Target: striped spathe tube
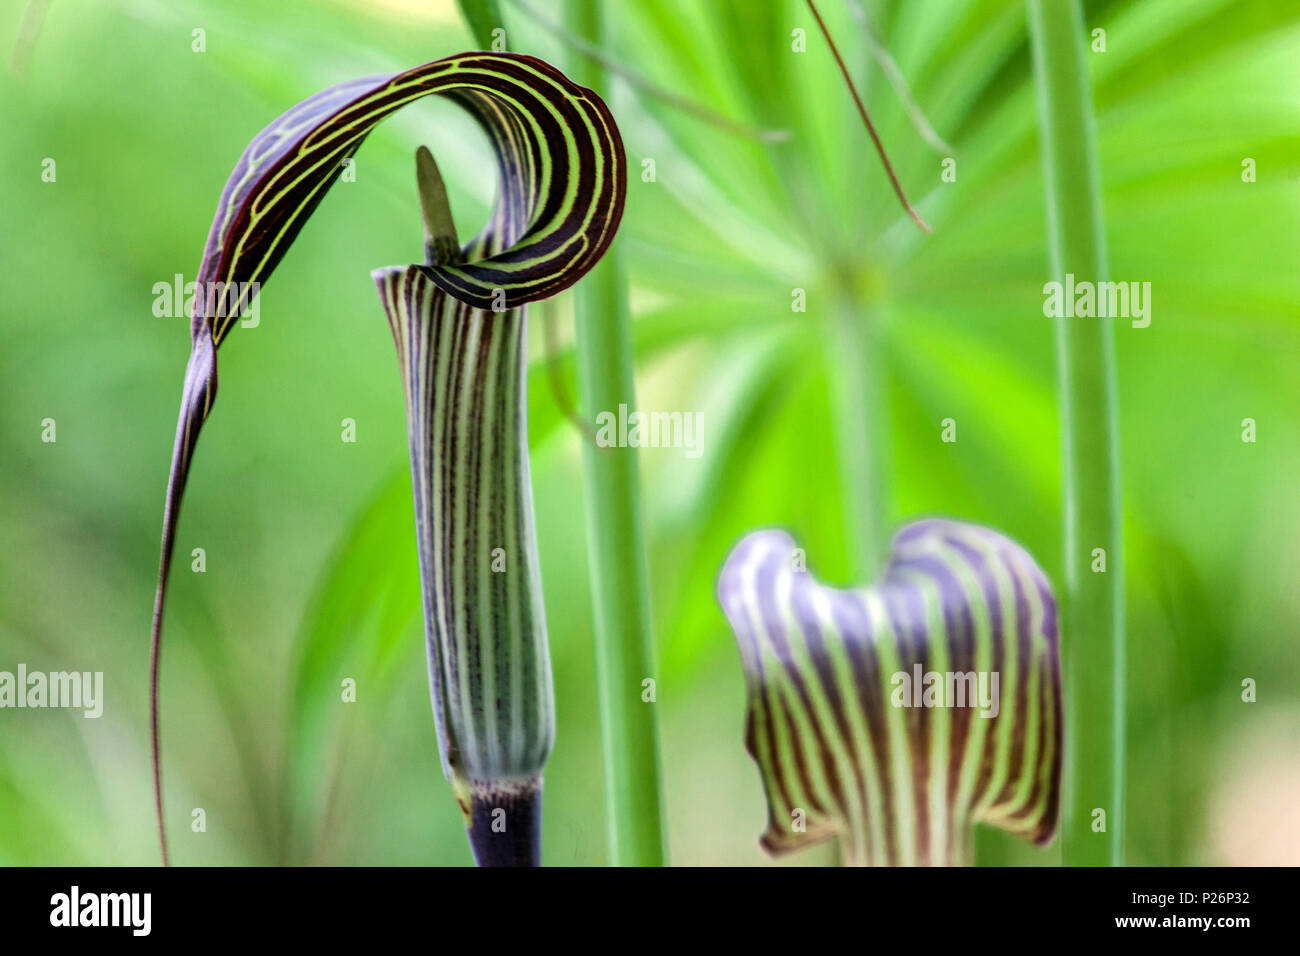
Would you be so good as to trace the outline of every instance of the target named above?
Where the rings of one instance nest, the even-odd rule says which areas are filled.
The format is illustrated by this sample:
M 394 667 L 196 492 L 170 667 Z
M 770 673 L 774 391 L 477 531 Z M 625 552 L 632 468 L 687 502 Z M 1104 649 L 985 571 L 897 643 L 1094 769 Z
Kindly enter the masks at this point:
M 759 767 L 769 806 L 769 824 L 760 841 L 769 854 L 783 854 L 838 835 L 846 863 L 864 865 L 964 865 L 970 863 L 973 824 L 992 824 L 1045 846 L 1055 834 L 1059 809 L 1063 727 L 1057 608 L 1050 584 L 1030 554 L 1006 536 L 979 525 L 930 518 L 907 525 L 897 533 L 881 580 L 867 588 L 839 589 L 820 584 L 806 569 L 802 552 L 788 533 L 769 530 L 752 533 L 735 545 L 720 574 L 717 594 L 740 647 L 748 694 L 746 747 Z
M 443 768 L 465 817 L 473 851 L 480 864 L 513 864 L 539 861 L 542 772 L 554 737 L 554 704 L 529 475 L 526 417 L 526 308 L 497 313 L 473 308 L 447 295 L 417 266 L 378 270 L 373 274 L 396 343 L 405 396 L 430 687 Z

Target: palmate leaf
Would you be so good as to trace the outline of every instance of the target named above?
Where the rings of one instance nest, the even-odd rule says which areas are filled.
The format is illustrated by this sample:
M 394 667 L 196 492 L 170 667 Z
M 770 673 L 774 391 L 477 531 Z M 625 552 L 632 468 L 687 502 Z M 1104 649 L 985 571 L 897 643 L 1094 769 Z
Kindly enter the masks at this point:
M 752 532 L 731 551 L 719 578 L 718 595 L 740 647 L 748 688 L 747 748 L 760 768 L 769 804 L 769 825 L 760 842 L 768 852 L 779 855 L 839 835 L 847 863 L 881 865 L 957 865 L 970 863 L 972 824 L 986 822 L 1046 845 L 1057 827 L 1062 753 L 1062 710 L 1056 604 L 1051 587 L 1030 555 L 1007 537 L 982 526 L 929 518 L 900 529 L 881 580 L 869 588 L 842 590 L 821 585 L 804 569 L 802 553 L 784 531 Z
M 405 341 L 417 346 L 403 361 L 404 373 L 429 356 L 420 349 L 440 326 L 433 317 L 449 318 L 460 329 L 473 322 L 474 335 L 453 335 L 449 346 L 464 358 L 482 329 L 513 330 L 518 350 L 494 353 L 500 369 L 522 373 L 524 316 L 512 310 L 572 286 L 604 254 L 621 220 L 626 190 L 625 158 L 619 133 L 603 101 L 538 58 L 511 54 L 464 53 L 403 72 L 342 83 L 302 101 L 257 135 L 242 154 L 222 193 L 204 252 L 191 317 L 192 352 L 186 372 L 165 506 L 159 578 L 154 611 L 151 658 L 151 733 L 156 807 L 164 862 L 168 861 L 162 801 L 157 692 L 163 610 L 180 503 L 199 431 L 211 408 L 217 385 L 216 351 L 350 158 L 376 124 L 399 108 L 429 94 L 449 97 L 471 113 L 486 133 L 497 161 L 501 192 L 487 226 L 461 250 L 451 234 L 430 235 L 426 263 L 409 267 L 405 279 L 422 297 L 403 323 L 389 310 L 395 333 L 409 325 Z M 475 497 L 466 521 L 484 519 L 489 504 L 501 504 L 517 522 L 515 541 L 531 543 L 531 502 L 527 500 L 526 442 L 502 444 L 506 435 L 524 434 L 522 411 L 516 420 L 500 409 L 519 410 L 523 387 L 492 392 L 495 415 L 476 405 L 479 422 L 508 425 L 500 434 L 480 429 L 450 452 L 478 463 L 476 448 L 510 449 L 492 460 L 514 462 L 509 485 L 519 511 L 503 500 Z M 534 634 L 544 645 L 529 683 L 538 711 L 530 727 L 548 727 L 549 679 L 542 627 Z M 416 452 L 415 437 L 434 408 L 423 405 L 415 376 L 405 378 L 411 402 L 413 467 L 434 467 L 435 455 Z M 454 751 L 465 739 L 446 736 L 439 682 L 432 683 L 447 772 L 459 767 L 499 767 L 492 761 L 462 761 Z M 535 575 L 510 592 L 540 614 L 539 586 Z M 475 646 L 456 675 L 463 689 L 471 671 L 481 677 L 479 647 Z M 424 556 L 440 527 L 430 531 L 420 513 L 422 569 L 435 567 Z M 516 568 L 530 568 L 523 545 L 511 556 Z M 546 730 L 533 750 L 544 760 L 550 737 Z M 472 376 L 457 383 L 473 390 L 483 383 Z M 517 624 L 493 618 L 492 626 Z M 416 474 L 417 497 L 424 478 Z

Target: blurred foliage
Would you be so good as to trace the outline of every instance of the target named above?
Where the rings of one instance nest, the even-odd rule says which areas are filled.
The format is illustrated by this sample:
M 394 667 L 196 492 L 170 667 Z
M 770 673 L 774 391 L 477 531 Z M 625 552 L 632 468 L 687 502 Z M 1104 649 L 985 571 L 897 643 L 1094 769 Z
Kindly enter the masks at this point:
M 843 581 L 848 554 L 829 418 L 827 330 L 835 295 L 847 289 L 885 341 L 892 433 L 891 522 L 937 513 L 988 523 L 1021 540 L 1053 574 L 1060 568 L 1058 440 L 1050 322 L 1041 316 L 1045 223 L 1023 5 L 1017 0 L 876 0 L 864 9 L 937 131 L 956 147 L 957 181 L 949 184 L 872 60 L 853 2 L 822 1 L 905 186 L 936 232 L 924 237 L 903 217 L 812 21 L 795 0 L 625 0 L 611 4 L 616 60 L 662 86 L 742 121 L 790 130 L 787 143 L 756 143 L 622 84 L 612 99 L 634 170 L 653 158 L 655 181 L 632 180 L 622 237 L 632 286 L 642 408 L 701 412 L 703 457 L 664 448 L 642 452 L 659 660 L 671 858 L 677 863 L 762 863 L 760 780 L 742 747 L 744 689 L 734 644 L 714 600 L 714 576 L 732 542 L 755 526 L 789 527 L 822 577 Z M 153 283 L 193 273 L 221 186 L 247 140 L 287 106 L 334 81 L 411 65 L 474 46 L 452 0 L 52 2 L 22 79 L 0 76 L 0 205 L 5 213 L 0 310 L 0 669 L 103 670 L 108 704 L 99 721 L 62 711 L 0 711 L 0 863 L 152 863 L 156 857 L 147 763 L 147 637 L 163 491 L 188 340 L 186 321 L 153 316 Z M 1087 4 L 1089 26 L 1107 30 L 1093 63 L 1112 278 L 1153 283 L 1151 328 L 1118 327 L 1129 603 L 1129 862 L 1263 862 L 1300 862 L 1300 810 L 1242 813 L 1295 750 L 1300 664 L 1293 648 L 1300 608 L 1300 433 L 1300 10 L 1271 0 L 1115 0 Z M 235 332 L 182 516 L 163 670 L 165 780 L 177 863 L 469 863 L 459 815 L 439 771 L 422 644 L 401 387 L 369 269 L 410 259 L 421 243 L 410 156 L 421 141 L 437 153 L 463 233 L 485 218 L 494 187 L 482 137 L 453 106 L 427 103 L 384 124 L 357 154 L 357 181 L 334 188 L 261 297 L 261 326 Z M 603 828 L 577 435 L 537 367 L 529 382 L 534 487 L 557 688 L 558 741 L 547 775 L 546 860 L 558 864 L 603 860 Z M 574 53 L 506 0 L 508 46 L 571 65 Z M 1056 853 L 991 842 L 990 859 L 1044 863 Z M 18 35 L 22 3 L 0 10 L 0 44 Z M 207 810 L 206 834 L 184 826 L 194 806 Z M 344 676 L 358 680 L 357 703 L 339 701 Z M 205 548 L 207 572 L 190 574 L 188 553 Z M 957 419 L 958 443 L 939 442 L 945 417 Z M 1259 703 L 1240 702 L 1245 677 L 1258 681 Z M 358 442 L 340 441 L 341 419 L 356 419 Z M 540 322 L 533 322 L 533 363 L 544 362 Z M 793 29 L 808 30 L 807 53 L 791 53 Z M 43 418 L 57 420 L 57 443 L 40 441 Z M 793 288 L 807 290 L 808 312 L 791 312 Z M 1257 161 L 1258 182 L 1242 183 L 1243 158 Z M 1258 443 L 1241 442 L 1245 417 L 1257 421 Z M 57 182 L 41 181 L 44 158 L 57 161 Z M 529 0 L 557 20 L 558 3 Z

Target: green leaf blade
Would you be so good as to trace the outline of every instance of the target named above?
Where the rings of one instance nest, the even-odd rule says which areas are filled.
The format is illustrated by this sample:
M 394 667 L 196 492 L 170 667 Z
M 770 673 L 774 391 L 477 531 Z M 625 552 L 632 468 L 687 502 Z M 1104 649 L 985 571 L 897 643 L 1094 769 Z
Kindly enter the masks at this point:
M 458 5 L 476 40 L 483 50 L 492 49 L 494 30 L 504 30 L 505 26 L 497 0 L 458 0 Z

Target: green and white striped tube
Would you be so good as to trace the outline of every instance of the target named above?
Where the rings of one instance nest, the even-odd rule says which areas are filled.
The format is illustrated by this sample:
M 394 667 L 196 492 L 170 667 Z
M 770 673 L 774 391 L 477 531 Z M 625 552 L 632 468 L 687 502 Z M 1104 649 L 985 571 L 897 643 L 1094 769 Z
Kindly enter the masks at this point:
M 541 774 L 554 737 L 554 704 L 529 475 L 526 415 L 526 309 L 489 313 L 458 302 L 436 286 L 417 266 L 379 270 L 373 274 L 395 339 L 405 392 L 431 694 L 444 769 L 463 811 L 479 862 L 536 859 L 540 834 Z

